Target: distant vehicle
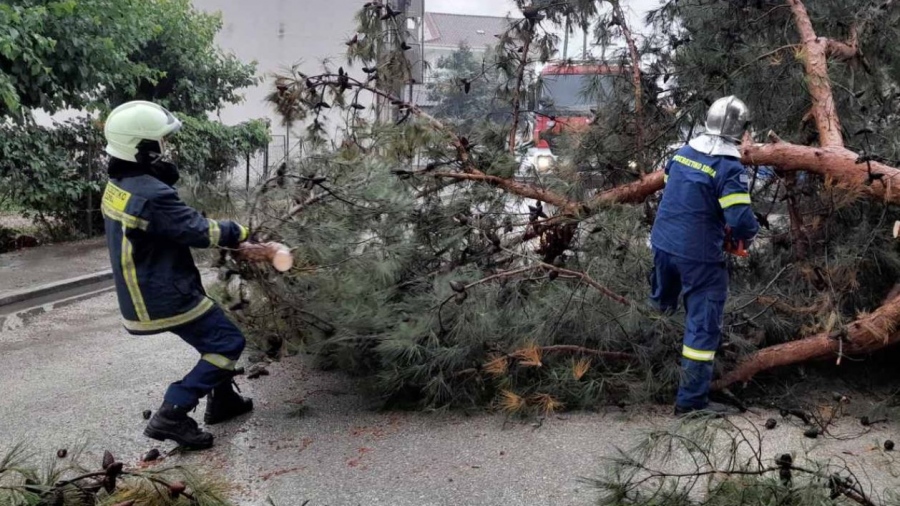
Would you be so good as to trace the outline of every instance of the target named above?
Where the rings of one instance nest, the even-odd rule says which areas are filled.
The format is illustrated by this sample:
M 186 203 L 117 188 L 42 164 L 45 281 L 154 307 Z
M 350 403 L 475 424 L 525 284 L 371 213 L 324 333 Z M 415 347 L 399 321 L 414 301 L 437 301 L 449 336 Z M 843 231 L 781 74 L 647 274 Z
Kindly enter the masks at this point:
M 557 161 L 559 154 L 554 152 L 547 137 L 565 132 L 572 132 L 587 129 L 593 120 L 595 114 L 592 110 L 602 106 L 603 97 L 613 94 L 615 82 L 624 72 L 624 68 L 593 62 L 580 63 L 567 61 L 562 63 L 552 63 L 544 67 L 539 73 L 536 95 L 533 100 L 533 111 L 531 119 L 533 145 L 527 152 L 522 161 L 523 172 L 527 173 L 535 170 L 540 173 L 549 171 Z

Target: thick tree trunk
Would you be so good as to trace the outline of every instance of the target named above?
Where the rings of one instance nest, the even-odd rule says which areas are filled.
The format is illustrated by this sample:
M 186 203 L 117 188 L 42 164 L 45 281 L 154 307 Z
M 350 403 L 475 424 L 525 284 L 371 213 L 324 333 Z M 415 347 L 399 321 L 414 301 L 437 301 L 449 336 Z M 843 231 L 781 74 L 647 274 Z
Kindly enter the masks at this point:
M 871 164 L 873 174 L 883 175 L 879 181 L 869 181 L 868 167 L 867 163 L 857 163 L 859 155 L 842 147 L 807 147 L 784 142 L 777 142 L 773 144 L 751 144 L 742 146 L 743 162 L 748 165 L 774 166 L 783 171 L 806 171 L 820 175 L 849 190 L 892 203 L 900 203 L 900 194 L 892 188 L 900 181 L 900 170 L 874 161 Z
M 817 359 L 835 358 L 839 361 L 843 355 L 870 353 L 900 343 L 900 297 L 895 297 L 873 313 L 856 320 L 847 327 L 845 332 L 822 333 L 811 337 L 766 348 L 747 357 L 735 368 L 714 384 L 714 389 L 721 389 L 738 382 L 749 382 L 757 373 L 777 367 L 796 364 Z
M 631 183 L 619 186 L 601 193 L 597 196 L 591 204 L 593 206 L 615 204 L 640 203 L 644 201 L 650 196 L 664 188 L 664 173 L 661 171 L 657 171 L 643 177 L 642 179 Z

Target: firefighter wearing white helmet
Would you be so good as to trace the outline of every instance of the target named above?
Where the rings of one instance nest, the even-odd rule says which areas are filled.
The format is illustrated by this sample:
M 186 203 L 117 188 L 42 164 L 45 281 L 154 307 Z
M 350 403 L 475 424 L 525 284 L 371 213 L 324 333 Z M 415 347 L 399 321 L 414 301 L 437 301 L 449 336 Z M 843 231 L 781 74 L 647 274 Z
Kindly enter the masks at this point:
M 106 153 L 115 158 L 132 162 L 138 162 L 136 157 L 139 151 L 139 146 L 142 142 L 149 141 L 161 142 L 165 137 L 178 131 L 182 127 L 182 123 L 170 112 L 164 108 L 151 102 L 141 101 L 132 101 L 124 104 L 114 109 L 105 122 L 104 132 L 107 142 Z
M 680 149 L 665 167 L 665 187 L 651 235 L 654 263 L 651 275 L 651 301 L 660 311 L 673 312 L 683 300 L 687 314 L 682 352 L 682 376 L 675 404 L 675 413 L 680 415 L 700 411 L 721 415 L 729 412 L 726 406 L 709 402 L 708 396 L 714 368 L 713 363 L 721 340 L 724 308 L 728 292 L 728 273 L 724 251 L 742 255 L 760 228 L 752 210 L 748 176 L 741 162 L 738 144 L 748 127 L 750 116 L 748 107 L 737 98 L 730 96 L 715 101 L 708 112 L 705 133 Z
M 204 396 L 208 397 L 204 420 L 208 425 L 223 422 L 253 410 L 252 401 L 239 395 L 232 387 L 237 361 L 244 349 L 245 337 L 206 294 L 191 254 L 190 248 L 236 248 L 249 237 L 249 230 L 234 222 L 208 219 L 180 199 L 174 186 L 178 180 L 178 167 L 164 158 L 164 138 L 180 130 L 182 124 L 171 112 L 152 102 L 134 101 L 119 106 L 107 117 L 104 129 L 109 157 L 109 181 L 101 204 L 119 304 L 126 330 L 132 334 L 145 335 L 172 332 L 194 347 L 201 355 L 199 362 L 183 379 L 170 385 L 159 408 L 144 431 L 145 436 L 159 440 L 172 440 L 186 448 L 203 449 L 213 445 L 213 436 L 200 428 L 188 415 Z

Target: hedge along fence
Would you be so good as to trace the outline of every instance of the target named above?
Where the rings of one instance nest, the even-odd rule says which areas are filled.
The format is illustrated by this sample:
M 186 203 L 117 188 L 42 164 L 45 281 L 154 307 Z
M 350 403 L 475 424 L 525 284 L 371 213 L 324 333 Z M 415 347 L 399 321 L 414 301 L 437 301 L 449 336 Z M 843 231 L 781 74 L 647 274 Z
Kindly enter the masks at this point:
M 106 179 L 107 158 L 101 122 L 91 118 L 79 118 L 48 127 L 35 124 L 7 124 L 0 127 L 0 200 L 33 220 L 53 239 L 94 235 L 102 232 L 102 217 L 99 211 L 101 193 Z M 173 155 L 184 173 L 195 175 L 202 182 L 211 183 L 226 175 L 243 160 L 264 149 L 269 143 L 268 125 L 260 120 L 253 120 L 231 127 L 204 119 L 182 116 L 186 129 L 172 138 Z

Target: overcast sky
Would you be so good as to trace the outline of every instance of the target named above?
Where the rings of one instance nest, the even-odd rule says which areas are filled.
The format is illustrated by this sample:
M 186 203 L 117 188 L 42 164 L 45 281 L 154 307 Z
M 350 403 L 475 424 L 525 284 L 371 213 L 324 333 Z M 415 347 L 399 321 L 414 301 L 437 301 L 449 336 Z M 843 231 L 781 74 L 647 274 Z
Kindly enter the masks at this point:
M 425 0 L 426 11 L 435 12 L 503 16 L 512 11 L 517 11 L 514 1 L 508 0 Z M 647 10 L 660 6 L 660 0 L 624 0 L 623 5 L 634 20 L 641 19 Z
M 511 13 L 519 15 L 515 2 L 511 0 L 425 0 L 425 12 L 434 12 L 498 16 L 504 16 Z M 660 0 L 623 0 L 623 7 L 629 20 L 629 26 L 638 37 L 646 30 L 643 21 L 647 11 L 660 6 Z M 570 40 L 573 41 L 569 48 L 568 56 L 580 57 L 581 53 L 581 44 L 582 36 L 580 30 L 575 30 Z M 562 30 L 557 28 L 557 33 L 561 34 Z

